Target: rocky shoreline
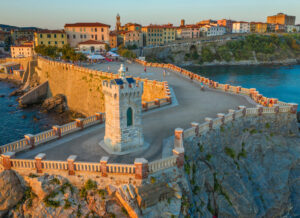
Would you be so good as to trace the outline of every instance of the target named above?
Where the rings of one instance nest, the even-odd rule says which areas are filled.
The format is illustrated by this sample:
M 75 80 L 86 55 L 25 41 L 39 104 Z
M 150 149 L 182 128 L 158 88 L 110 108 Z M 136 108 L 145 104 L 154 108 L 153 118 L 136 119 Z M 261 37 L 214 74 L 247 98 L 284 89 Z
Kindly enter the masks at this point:
M 237 61 L 232 61 L 228 62 L 224 61 L 217 61 L 209 62 L 211 63 L 206 62 L 202 64 L 198 64 L 192 61 L 187 61 L 177 64 L 182 67 L 189 67 L 193 66 L 198 67 L 205 67 L 209 66 L 213 67 L 218 66 L 252 66 L 269 65 L 288 66 L 292 65 L 296 65 L 300 64 L 300 59 L 288 59 L 284 60 L 268 61 L 263 62 L 251 60 Z

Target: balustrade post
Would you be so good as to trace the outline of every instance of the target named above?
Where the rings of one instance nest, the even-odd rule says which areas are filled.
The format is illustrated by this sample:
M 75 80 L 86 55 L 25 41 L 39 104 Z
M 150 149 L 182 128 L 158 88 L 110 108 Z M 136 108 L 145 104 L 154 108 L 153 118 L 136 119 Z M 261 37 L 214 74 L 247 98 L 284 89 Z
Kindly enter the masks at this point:
M 261 116 L 263 112 L 263 106 L 261 105 L 256 105 L 256 106 L 258 109 L 258 116 Z
M 191 126 L 195 128 L 195 135 L 198 136 L 199 134 L 199 123 L 195 122 L 193 122 L 192 121 Z
M 241 91 L 241 86 L 237 86 L 236 89 L 236 93 L 240 93 Z
M 38 173 L 42 173 L 42 168 L 43 168 L 42 164 L 42 160 L 46 158 L 46 154 L 44 153 L 39 153 L 36 157 L 35 155 L 36 167 L 36 172 Z
M 237 107 L 241 110 L 242 110 L 243 117 L 244 116 L 246 116 L 246 107 L 244 106 L 241 106 Z
M 103 156 L 100 161 L 100 164 L 101 174 L 103 177 L 107 177 L 107 163 L 109 159 L 109 157 L 105 156 Z
M 156 98 L 155 101 L 155 105 L 159 105 L 157 106 L 160 107 L 160 99 Z
M 235 115 L 236 111 L 233 109 L 229 109 L 229 113 L 232 114 L 232 120 L 235 120 Z
M 148 109 L 148 102 L 142 102 L 142 108 L 146 109 L 144 110 L 147 111 Z
M 135 170 L 135 178 L 138 179 L 146 179 L 148 176 L 149 169 L 148 168 L 148 161 L 146 159 L 142 158 L 137 158 L 134 160 Z
M 228 91 L 229 89 L 230 84 L 229 86 L 229 84 L 225 84 L 224 88 L 225 86 L 225 91 Z
M 83 123 L 83 119 L 82 118 L 78 118 L 74 121 L 76 121 L 76 127 L 79 128 L 83 129 L 84 128 Z
M 173 155 L 177 156 L 176 161 L 177 167 L 179 168 L 183 167 L 184 163 L 184 149 L 183 147 L 181 148 L 176 148 L 171 151 L 173 151 Z
M 11 168 L 11 157 L 12 159 L 15 155 L 15 152 L 7 152 L 1 155 L 2 157 L 2 161 L 3 161 L 2 163 L 5 170 L 10 170 Z
M 71 175 L 75 175 L 75 167 L 74 163 L 77 158 L 77 156 L 75 155 L 71 155 L 67 158 L 68 168 L 68 174 Z
M 208 117 L 207 118 L 206 116 L 205 121 L 209 123 L 209 130 L 212 130 L 213 126 L 213 119 Z
M 277 115 L 279 112 L 279 106 L 280 105 L 276 104 L 274 106 L 274 111 Z
M 296 114 L 297 112 L 298 104 L 294 103 L 289 103 L 291 106 L 290 111 L 292 114 Z
M 34 135 L 30 134 L 28 134 L 24 136 L 28 143 L 31 147 L 32 150 L 35 146 L 35 142 Z
M 96 120 L 99 120 L 101 124 L 103 121 L 103 113 L 99 112 L 97 112 L 96 115 Z
M 174 146 L 175 148 L 179 147 L 183 147 L 184 135 L 184 130 L 181 128 L 176 128 L 174 134 Z
M 61 127 L 57 125 L 56 125 L 52 127 L 53 130 L 55 135 L 59 137 L 57 138 L 61 138 Z
M 225 116 L 225 114 L 223 113 L 218 113 L 217 116 L 222 119 L 221 120 L 222 126 L 224 124 Z

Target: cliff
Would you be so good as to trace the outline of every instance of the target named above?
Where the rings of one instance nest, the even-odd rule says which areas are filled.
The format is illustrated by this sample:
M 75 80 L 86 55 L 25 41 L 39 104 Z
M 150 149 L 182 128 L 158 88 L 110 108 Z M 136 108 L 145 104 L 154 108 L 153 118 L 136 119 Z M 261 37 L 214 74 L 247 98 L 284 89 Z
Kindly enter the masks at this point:
M 211 217 L 213 215 L 221 217 L 296 217 L 300 215 L 300 195 L 299 191 L 300 183 L 300 139 L 297 125 L 295 117 L 287 115 L 275 116 L 264 116 L 260 117 L 246 117 L 227 124 L 200 136 L 192 138 L 188 138 L 185 142 L 185 172 L 190 182 L 190 191 L 193 195 L 189 200 L 187 207 L 195 216 Z

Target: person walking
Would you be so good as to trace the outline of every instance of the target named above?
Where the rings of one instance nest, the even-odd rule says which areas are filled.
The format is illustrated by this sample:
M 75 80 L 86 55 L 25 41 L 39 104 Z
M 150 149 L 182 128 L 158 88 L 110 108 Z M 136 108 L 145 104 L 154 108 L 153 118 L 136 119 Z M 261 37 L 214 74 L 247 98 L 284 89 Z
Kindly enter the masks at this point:
M 164 70 L 163 73 L 163 78 L 165 81 L 166 74 L 166 70 Z
M 145 74 L 147 70 L 145 66 L 144 70 Z

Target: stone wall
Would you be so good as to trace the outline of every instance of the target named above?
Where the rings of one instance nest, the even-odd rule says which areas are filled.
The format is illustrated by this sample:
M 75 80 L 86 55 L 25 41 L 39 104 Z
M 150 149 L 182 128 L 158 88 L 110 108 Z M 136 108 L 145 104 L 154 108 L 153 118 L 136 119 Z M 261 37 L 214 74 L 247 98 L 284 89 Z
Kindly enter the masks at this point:
M 102 90 L 102 80 L 108 80 L 119 77 L 118 75 L 89 69 L 83 67 L 79 67 L 69 64 L 47 60 L 42 58 L 38 58 L 36 69 L 40 82 L 42 83 L 48 80 L 49 84 L 49 91 L 48 96 L 54 96 L 57 94 L 62 94 L 66 96 L 68 105 L 70 109 L 84 114 L 88 116 L 97 112 L 105 112 L 104 101 L 104 96 Z M 144 88 L 144 92 L 142 97 L 142 101 L 153 101 L 157 98 L 167 98 L 164 83 L 157 82 L 153 85 L 152 81 L 145 82 Z

